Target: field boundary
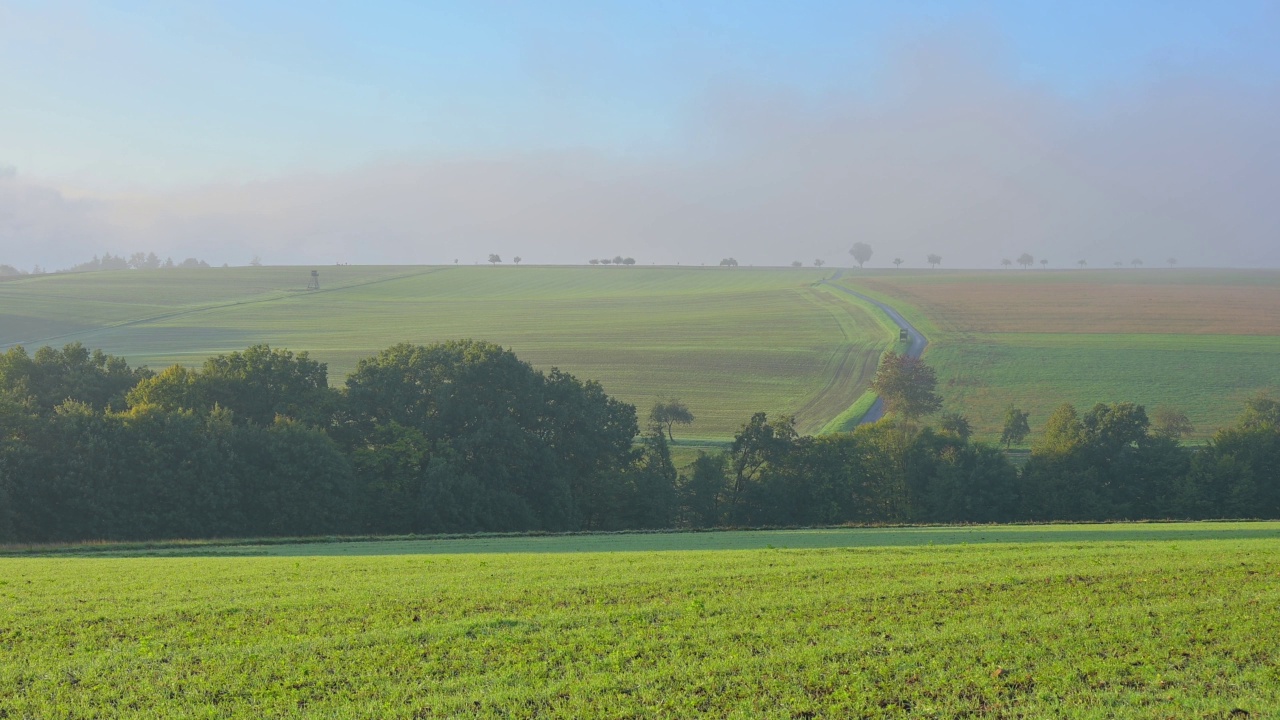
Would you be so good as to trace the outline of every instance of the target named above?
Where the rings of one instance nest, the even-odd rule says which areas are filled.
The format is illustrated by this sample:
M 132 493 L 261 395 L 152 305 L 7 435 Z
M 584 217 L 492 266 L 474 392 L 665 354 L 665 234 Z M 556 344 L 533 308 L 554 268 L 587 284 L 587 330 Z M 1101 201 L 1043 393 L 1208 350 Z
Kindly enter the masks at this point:
M 1081 521 L 1032 521 L 989 523 L 855 523 L 832 525 L 783 525 L 613 530 L 544 531 L 328 536 L 233 538 L 201 540 L 103 541 L 45 545 L 0 545 L 0 558 L 13 559 L 32 558 L 113 556 L 176 551 L 172 556 L 179 557 L 185 552 L 196 554 L 217 554 L 217 549 L 254 548 L 296 545 L 318 545 L 481 540 L 503 540 L 593 537 L 696 535 L 747 533 L 903 530 L 945 530 L 968 531 L 995 530 L 1003 528 L 1030 530 L 1040 529 L 1101 528 L 1113 526 L 1162 526 L 1177 525 L 1203 527 L 1243 524 L 1278 524 L 1279 520 L 1263 518 L 1221 518 L 1196 520 L 1166 519 Z

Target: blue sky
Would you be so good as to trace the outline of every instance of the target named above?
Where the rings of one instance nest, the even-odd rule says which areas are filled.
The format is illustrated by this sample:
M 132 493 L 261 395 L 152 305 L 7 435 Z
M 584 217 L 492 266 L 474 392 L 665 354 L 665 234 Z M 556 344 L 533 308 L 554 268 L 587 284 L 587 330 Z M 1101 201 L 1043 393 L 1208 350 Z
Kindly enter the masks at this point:
M 270 262 L 450 262 L 456 257 L 521 254 L 529 262 L 580 262 L 600 251 L 655 262 L 713 262 L 732 253 L 745 263 L 834 262 L 857 240 L 880 248 L 870 267 L 902 254 L 909 266 L 936 251 L 952 266 L 991 267 L 1024 251 L 1070 265 L 1176 254 L 1183 265 L 1280 265 L 1280 142 L 1280 1 L 1223 2 L 624 2 L 48 2 L 0 0 L 0 263 L 61 267 L 98 253 L 149 250 L 236 264 L 258 255 Z
M 588 147 L 614 153 L 639 153 L 684 142 L 702 98 L 722 87 L 769 87 L 808 97 L 847 91 L 871 99 L 893 90 L 886 62 L 898 48 L 938 35 L 959 34 L 972 38 L 1013 76 L 1079 102 L 1169 73 L 1222 73 L 1242 82 L 1272 82 L 1280 73 L 1280 15 L 1275 2 L 991 2 L 973 3 L 735 2 L 519 3 L 465 2 L 183 2 L 53 3 L 0 0 L 0 161 L 27 175 L 109 190 L 146 188 L 347 167 L 385 158 Z

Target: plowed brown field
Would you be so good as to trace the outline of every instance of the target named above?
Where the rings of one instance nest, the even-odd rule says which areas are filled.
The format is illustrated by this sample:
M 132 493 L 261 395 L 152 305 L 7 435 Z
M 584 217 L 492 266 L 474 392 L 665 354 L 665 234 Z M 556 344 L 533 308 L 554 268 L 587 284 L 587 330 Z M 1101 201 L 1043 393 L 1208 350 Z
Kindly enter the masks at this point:
M 860 277 L 857 284 L 903 300 L 923 311 L 944 332 L 993 333 L 1126 333 L 1253 335 L 1280 335 L 1280 273 L 1193 271 L 1151 269 L 1108 271 L 1009 271 L 949 274 L 908 273 Z

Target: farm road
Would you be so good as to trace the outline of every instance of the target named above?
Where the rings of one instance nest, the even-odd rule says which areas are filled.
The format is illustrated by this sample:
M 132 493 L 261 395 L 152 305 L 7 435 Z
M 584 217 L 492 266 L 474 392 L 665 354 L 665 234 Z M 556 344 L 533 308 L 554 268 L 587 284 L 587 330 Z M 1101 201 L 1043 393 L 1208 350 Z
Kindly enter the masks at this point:
M 874 305 L 884 312 L 898 327 L 907 331 L 909 340 L 909 345 L 905 353 L 908 357 L 919 358 L 928 344 L 927 338 L 891 306 L 845 287 L 832 282 L 842 277 L 844 270 L 837 270 L 832 277 L 822 281 L 822 284 Z M 884 416 L 884 400 L 878 397 L 874 404 L 860 420 L 858 424 L 865 424 L 877 421 Z

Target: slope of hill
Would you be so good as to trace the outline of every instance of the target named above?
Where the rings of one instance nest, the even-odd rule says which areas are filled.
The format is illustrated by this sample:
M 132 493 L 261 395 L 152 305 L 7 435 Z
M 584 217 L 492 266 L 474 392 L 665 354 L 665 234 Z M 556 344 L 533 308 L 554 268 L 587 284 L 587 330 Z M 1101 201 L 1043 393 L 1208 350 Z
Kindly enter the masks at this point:
M 815 432 L 858 399 L 895 332 L 879 312 L 853 298 L 815 284 L 827 273 L 806 269 L 471 267 L 335 267 L 319 267 L 321 291 L 305 291 L 311 268 L 285 267 L 65 274 L 31 277 L 0 283 L 0 346 L 81 343 L 154 367 L 178 363 L 196 366 L 207 356 L 261 343 L 304 351 L 329 364 L 331 384 L 339 385 L 359 360 L 397 342 L 424 343 L 462 337 L 485 339 L 505 345 L 539 368 L 556 367 L 602 383 L 607 392 L 636 404 L 643 416 L 659 395 L 684 399 L 698 419 L 676 437 L 725 439 L 756 411 L 795 414 L 802 431 Z
M 1256 393 L 1280 388 L 1280 271 L 1148 270 L 996 271 L 868 271 L 844 276 L 841 283 L 891 303 L 926 333 L 931 343 L 925 358 L 936 367 L 947 408 L 968 415 L 980 437 L 998 438 L 1005 408 L 1010 403 L 1030 411 L 1034 434 L 1057 405 L 1068 401 L 1083 409 L 1097 402 L 1135 401 L 1150 410 L 1165 404 L 1185 411 L 1203 439 L 1239 414 L 1244 400 Z

